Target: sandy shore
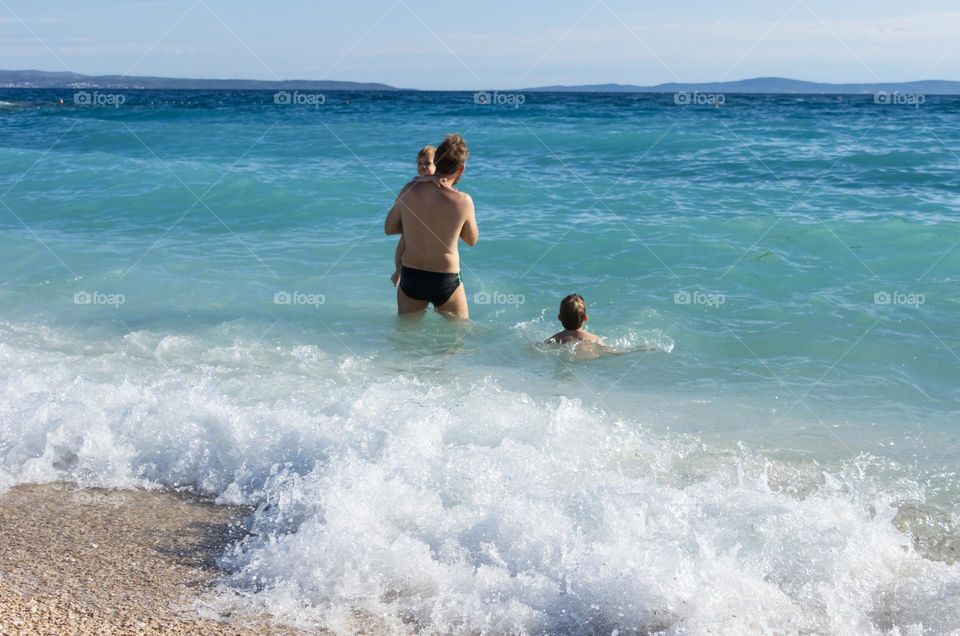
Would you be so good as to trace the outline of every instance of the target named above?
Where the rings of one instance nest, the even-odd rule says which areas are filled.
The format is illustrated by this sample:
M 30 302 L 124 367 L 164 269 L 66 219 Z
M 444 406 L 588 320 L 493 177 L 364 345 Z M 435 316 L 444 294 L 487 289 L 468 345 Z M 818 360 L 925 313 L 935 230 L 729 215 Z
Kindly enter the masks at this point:
M 0 634 L 175 634 L 300 634 L 261 622 L 228 623 L 201 619 L 190 607 L 191 601 L 201 597 L 219 574 L 214 561 L 224 546 L 244 533 L 239 524 L 243 509 L 208 504 L 190 497 L 154 491 L 79 490 L 64 484 L 18 486 L 0 495 L 0 527 L 3 531 L 0 547 Z

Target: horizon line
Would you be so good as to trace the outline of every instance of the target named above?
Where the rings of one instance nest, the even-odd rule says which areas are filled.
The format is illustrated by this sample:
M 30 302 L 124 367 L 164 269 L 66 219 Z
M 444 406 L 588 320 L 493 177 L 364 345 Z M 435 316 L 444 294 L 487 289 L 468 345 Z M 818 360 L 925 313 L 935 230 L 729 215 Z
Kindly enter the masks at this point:
M 953 83 L 960 84 L 960 80 L 942 79 L 887 80 L 861 81 L 829 81 L 802 79 L 785 76 L 766 75 L 730 80 L 669 81 L 652 84 L 642 84 L 619 81 L 606 81 L 586 83 L 555 83 L 522 87 L 494 88 L 485 85 L 478 90 L 516 91 L 531 90 L 541 90 L 547 88 L 569 89 L 599 87 L 620 87 L 644 89 L 651 89 L 668 86 L 725 84 L 734 84 L 757 81 L 781 81 L 828 86 L 874 86 L 931 83 Z M 298 78 L 290 79 L 261 79 L 238 77 L 196 77 L 169 75 L 132 75 L 116 73 L 88 74 L 69 70 L 51 71 L 35 69 L 0 69 L 0 73 L 32 73 L 94 79 L 128 80 L 132 82 L 138 79 L 207 82 L 246 82 L 271 85 L 300 83 L 378 85 L 397 91 L 440 92 L 475 92 L 477 88 L 448 89 L 431 88 L 401 87 L 377 80 L 313 79 Z M 6 87 L 7 89 L 26 88 L 58 88 L 56 87 Z

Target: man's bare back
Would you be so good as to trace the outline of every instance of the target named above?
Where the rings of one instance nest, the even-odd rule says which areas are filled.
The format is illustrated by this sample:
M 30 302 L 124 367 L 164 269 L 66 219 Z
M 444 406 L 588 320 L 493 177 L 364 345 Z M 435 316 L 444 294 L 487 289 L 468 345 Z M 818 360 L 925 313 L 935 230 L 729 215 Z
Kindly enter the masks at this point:
M 401 261 L 404 266 L 420 270 L 442 273 L 459 273 L 460 267 L 458 244 L 460 239 L 471 246 L 476 244 L 478 235 L 473 202 L 470 196 L 457 190 L 442 178 L 432 175 L 420 179 L 406 186 L 401 192 L 387 219 L 386 230 L 388 234 L 402 233 L 405 239 L 406 248 Z
M 402 257 L 400 281 L 397 291 L 398 314 L 420 314 L 432 303 L 437 311 L 449 316 L 464 319 L 469 318 L 469 309 L 466 295 L 460 276 L 459 240 L 473 247 L 479 238 L 473 202 L 470 196 L 459 191 L 455 187 L 463 173 L 468 153 L 464 140 L 458 135 L 448 135 L 437 149 L 435 161 L 436 173 L 419 179 L 405 186 L 388 214 L 385 224 L 386 234 L 403 234 L 405 247 Z

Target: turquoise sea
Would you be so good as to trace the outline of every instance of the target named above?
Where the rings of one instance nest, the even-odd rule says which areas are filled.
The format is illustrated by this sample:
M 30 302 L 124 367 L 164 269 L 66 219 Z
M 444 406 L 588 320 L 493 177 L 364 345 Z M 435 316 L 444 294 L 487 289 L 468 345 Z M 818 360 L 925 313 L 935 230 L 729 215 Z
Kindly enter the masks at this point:
M 223 553 L 224 581 L 208 610 L 263 609 L 294 625 L 322 624 L 346 634 L 359 612 L 380 615 L 397 631 L 478 634 L 942 634 L 960 631 L 960 422 L 960 98 L 927 96 L 921 105 L 863 96 L 724 96 L 722 106 L 654 94 L 530 94 L 479 105 L 473 93 L 351 93 L 111 92 L 88 89 L 82 99 L 71 91 L 0 91 L 0 486 L 62 479 L 87 486 L 176 488 L 251 507 L 246 536 Z M 399 188 L 414 175 L 417 149 L 451 131 L 464 134 L 472 152 L 461 187 L 475 199 L 481 242 L 460 250 L 472 321 L 458 325 L 432 314 L 416 325 L 397 322 L 391 276 L 395 239 L 383 235 L 383 220 Z M 591 330 L 628 354 L 592 359 L 537 344 L 561 328 L 555 318 L 560 298 L 575 291 L 587 298 Z

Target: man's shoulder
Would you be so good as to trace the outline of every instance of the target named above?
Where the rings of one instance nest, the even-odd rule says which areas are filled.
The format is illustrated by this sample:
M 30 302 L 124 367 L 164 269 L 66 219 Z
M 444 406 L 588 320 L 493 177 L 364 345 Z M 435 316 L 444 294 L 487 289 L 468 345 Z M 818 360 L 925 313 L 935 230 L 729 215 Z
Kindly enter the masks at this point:
M 473 207 L 473 201 L 472 197 L 468 193 L 457 190 L 455 190 L 456 200 L 461 206 L 466 207 Z
M 473 208 L 473 198 L 467 193 L 457 189 L 448 187 L 441 190 L 441 196 L 461 210 L 468 210 Z

